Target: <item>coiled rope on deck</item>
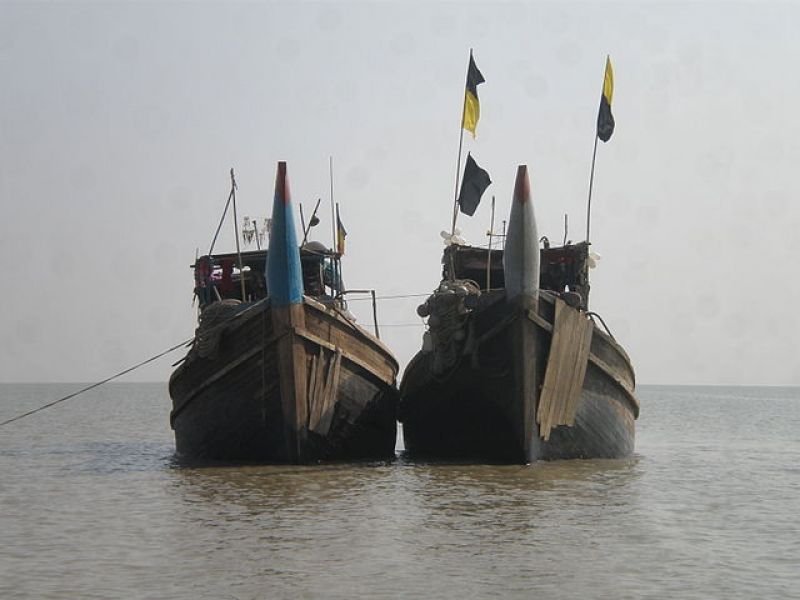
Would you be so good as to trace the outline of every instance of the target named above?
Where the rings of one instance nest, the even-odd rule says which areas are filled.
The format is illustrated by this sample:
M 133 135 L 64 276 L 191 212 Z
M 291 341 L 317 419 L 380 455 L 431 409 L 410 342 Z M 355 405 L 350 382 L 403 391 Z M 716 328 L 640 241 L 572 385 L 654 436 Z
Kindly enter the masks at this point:
M 101 381 L 88 386 L 61 398 L 0 423 L 0 427 L 22 419 L 56 405 L 102 385 L 158 359 L 182 347 L 186 346 L 195 339 L 191 338 L 163 351 L 158 354 Z

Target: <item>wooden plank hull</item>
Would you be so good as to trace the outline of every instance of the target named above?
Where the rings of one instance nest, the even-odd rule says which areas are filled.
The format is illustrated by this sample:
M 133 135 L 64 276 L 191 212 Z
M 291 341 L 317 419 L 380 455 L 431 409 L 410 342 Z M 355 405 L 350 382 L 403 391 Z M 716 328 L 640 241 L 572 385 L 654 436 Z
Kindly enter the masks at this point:
M 468 335 L 455 364 L 445 372 L 435 362 L 433 352 L 419 352 L 406 369 L 400 388 L 400 416 L 407 453 L 416 457 L 525 463 L 530 461 L 578 458 L 625 457 L 633 452 L 638 402 L 634 395 L 634 374 L 625 351 L 604 332 L 595 331 L 592 337 L 588 361 L 570 425 L 556 425 L 543 440 L 536 417 L 539 397 L 547 368 L 555 313 L 555 298 L 543 292 L 536 306 L 509 305 L 502 294 L 484 299 L 465 324 Z
M 173 404 L 171 418 L 178 456 L 191 460 L 251 461 L 269 463 L 311 463 L 323 460 L 358 459 L 381 459 L 393 456 L 396 438 L 397 362 L 379 341 L 337 313 L 310 299 L 295 308 L 302 313 L 301 318 L 283 319 L 263 301 L 199 330 L 196 340 L 185 361 L 173 373 L 169 386 Z

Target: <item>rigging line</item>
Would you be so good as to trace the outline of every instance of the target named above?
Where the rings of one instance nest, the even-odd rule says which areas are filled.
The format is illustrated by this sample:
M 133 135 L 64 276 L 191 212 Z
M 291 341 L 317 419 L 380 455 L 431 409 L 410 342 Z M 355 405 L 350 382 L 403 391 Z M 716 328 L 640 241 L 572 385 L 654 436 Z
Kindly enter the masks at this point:
M 433 292 L 429 292 L 425 293 L 417 294 L 393 295 L 381 296 L 376 296 L 376 300 L 393 299 L 400 299 L 421 297 L 425 297 L 430 296 Z M 347 302 L 367 301 L 372 299 L 369 297 L 362 298 L 350 298 Z
M 227 211 L 235 194 L 235 190 L 237 187 L 234 177 L 233 170 L 231 167 L 231 178 L 232 184 L 230 192 L 222 215 L 218 226 L 213 239 L 209 250 L 208 255 L 212 255 L 214 247 L 223 224 L 227 213 Z M 238 232 L 237 234 L 237 243 L 238 241 Z
M 191 338 L 176 345 L 150 358 L 101 381 L 93 384 L 54 401 L 0 423 L 1 427 L 56 405 L 113 380 L 157 359 L 179 348 L 184 347 L 191 342 L 195 338 Z
M 376 300 L 383 300 L 402 299 L 423 297 L 427 297 L 435 294 L 435 290 L 430 292 L 417 294 L 402 294 L 398 295 L 376 296 Z M 487 290 L 482 290 L 482 293 L 506 290 L 504 287 L 494 287 Z M 371 298 L 367 297 L 365 298 L 352 298 L 347 301 L 349 302 L 355 302 L 371 300 Z

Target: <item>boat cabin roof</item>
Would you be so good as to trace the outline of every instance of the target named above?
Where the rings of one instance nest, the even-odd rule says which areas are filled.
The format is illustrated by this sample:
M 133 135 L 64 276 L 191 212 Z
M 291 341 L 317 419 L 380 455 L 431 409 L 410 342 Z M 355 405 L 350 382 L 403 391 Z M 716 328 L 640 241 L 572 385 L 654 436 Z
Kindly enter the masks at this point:
M 199 257 L 191 267 L 194 271 L 195 281 L 195 294 L 200 300 L 200 308 L 219 300 L 232 299 L 247 302 L 257 301 L 268 296 L 266 277 L 267 249 L 248 251 L 207 255 Z M 333 263 L 338 261 L 339 254 L 315 242 L 300 247 L 300 254 L 305 296 L 310 296 L 322 302 L 331 301 L 335 295 L 336 289 L 335 269 Z M 244 298 L 242 292 L 242 279 L 244 283 Z M 241 271 L 240 267 L 239 256 L 241 256 Z
M 588 268 L 589 245 L 586 241 L 562 246 L 544 247 L 540 249 L 540 275 L 539 288 L 560 293 L 567 291 L 578 293 L 581 297 L 581 307 L 586 309 L 588 305 L 589 283 Z M 442 260 L 444 279 L 466 279 L 474 281 L 482 291 L 504 289 L 503 250 L 453 244 L 445 248 Z

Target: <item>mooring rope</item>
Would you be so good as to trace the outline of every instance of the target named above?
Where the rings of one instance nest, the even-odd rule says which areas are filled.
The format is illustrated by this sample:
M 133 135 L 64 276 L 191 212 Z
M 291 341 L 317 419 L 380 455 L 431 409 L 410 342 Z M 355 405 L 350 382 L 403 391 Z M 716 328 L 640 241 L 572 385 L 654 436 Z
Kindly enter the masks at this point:
M 0 427 L 7 425 L 39 412 L 73 398 L 83 393 L 116 379 L 191 343 L 195 338 L 194 337 L 173 346 L 162 352 L 99 382 L 95 383 L 49 403 L 0 423 Z M 432 292 L 413 294 L 401 294 L 381 296 L 377 296 L 376 300 L 390 300 L 416 298 L 430 296 Z M 424 327 L 425 323 L 399 323 L 382 325 L 382 327 Z M 218 327 L 226 326 L 228 322 L 212 325 L 208 330 Z M 254 307 L 252 306 L 236 314 L 237 318 Z M 370 300 L 370 298 L 354 298 L 349 301 Z
M 98 387 L 143 366 L 192 342 L 194 338 L 190 338 L 160 353 L 99 382 L 93 384 L 59 399 L 51 402 L 32 410 L 2 422 L 0 422 L 1 427 L 24 418 L 68 400 L 94 388 Z

